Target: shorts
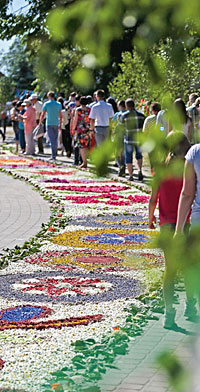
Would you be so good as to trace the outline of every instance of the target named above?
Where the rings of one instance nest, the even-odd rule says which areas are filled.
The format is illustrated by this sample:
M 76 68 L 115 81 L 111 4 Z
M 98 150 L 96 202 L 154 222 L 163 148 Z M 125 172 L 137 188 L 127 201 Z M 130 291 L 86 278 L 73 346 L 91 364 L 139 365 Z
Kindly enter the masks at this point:
M 136 160 L 138 160 L 142 159 L 142 154 L 140 148 L 135 144 L 131 144 L 125 143 L 125 160 L 126 164 L 131 164 L 133 160 L 133 152 L 135 148 L 135 156 Z

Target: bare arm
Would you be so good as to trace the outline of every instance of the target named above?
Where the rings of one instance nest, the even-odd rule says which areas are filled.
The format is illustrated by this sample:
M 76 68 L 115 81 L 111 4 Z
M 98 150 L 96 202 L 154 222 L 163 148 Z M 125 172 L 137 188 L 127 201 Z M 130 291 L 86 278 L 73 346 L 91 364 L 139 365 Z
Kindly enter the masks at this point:
M 90 119 L 90 128 L 93 132 L 95 128 L 95 119 Z
M 75 132 L 77 126 L 78 120 L 78 113 L 76 109 L 75 114 L 73 120 L 72 131 Z
M 178 232 L 182 232 L 188 215 L 192 206 L 195 197 L 196 189 L 196 176 L 193 165 L 186 161 L 185 165 L 183 186 L 179 201 L 177 220 L 176 227 L 176 233 Z
M 154 222 L 156 222 L 156 219 L 154 215 L 155 210 L 157 203 L 158 195 L 158 191 L 159 190 L 155 189 L 153 191 L 152 189 L 151 196 L 149 202 L 149 221 L 148 225 L 150 229 L 155 229 Z
M 46 113 L 46 111 L 42 111 L 41 115 L 40 116 L 39 125 L 41 125 L 45 117 Z

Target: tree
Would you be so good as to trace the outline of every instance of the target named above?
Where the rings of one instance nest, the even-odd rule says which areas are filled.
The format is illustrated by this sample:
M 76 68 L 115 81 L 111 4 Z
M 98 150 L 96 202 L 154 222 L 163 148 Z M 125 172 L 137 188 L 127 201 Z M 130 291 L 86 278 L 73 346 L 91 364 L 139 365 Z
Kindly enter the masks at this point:
M 113 70 L 118 71 L 118 64 L 121 60 L 121 54 L 125 51 L 131 51 L 134 46 L 145 61 L 150 71 L 154 76 L 155 81 L 160 80 L 161 74 L 157 68 L 157 64 L 151 57 L 149 50 L 154 45 L 158 45 L 161 39 L 172 38 L 173 46 L 170 56 L 174 64 L 181 68 L 184 61 L 184 43 L 190 51 L 199 44 L 200 23 L 199 19 L 200 7 L 199 0 L 194 0 L 191 8 L 186 0 L 162 0 L 147 0 L 138 2 L 137 0 L 61 0 L 57 2 L 53 0 L 27 0 L 27 8 L 21 9 L 13 14 L 7 10 L 11 0 L 2 0 L 0 8 L 1 29 L 0 38 L 8 38 L 19 33 L 30 46 L 35 39 L 40 39 L 40 43 L 45 45 L 48 40 L 50 45 L 58 47 L 58 51 L 69 46 L 82 48 L 87 53 L 94 56 L 95 63 L 92 67 L 88 65 L 80 69 L 83 79 L 87 76 L 92 83 L 101 78 L 103 73 L 102 82 Z M 76 71 L 73 75 L 73 79 L 81 80 Z M 108 72 L 103 72 L 106 66 Z
M 0 64 L 5 70 L 6 75 L 10 82 L 10 90 L 15 90 L 19 89 L 22 90 L 27 89 L 32 90 L 32 83 L 35 78 L 33 69 L 34 61 L 31 61 L 26 50 L 26 46 L 21 44 L 20 40 L 16 38 L 14 42 L 7 53 L 2 55 L 0 62 Z
M 171 61 L 170 52 L 172 49 L 172 44 L 171 40 L 168 40 L 164 43 L 160 43 L 159 47 L 154 47 L 151 51 L 151 56 L 157 65 L 157 69 L 161 73 L 162 83 L 162 88 L 153 82 L 153 78 L 148 66 L 135 49 L 131 55 L 131 53 L 125 52 L 122 57 L 122 62 L 120 65 L 120 71 L 117 76 L 109 85 L 109 89 L 110 93 L 118 98 L 122 98 L 134 97 L 137 101 L 142 98 L 152 101 L 162 100 L 165 95 L 169 95 L 173 101 L 176 97 L 181 97 L 187 101 L 189 94 L 193 91 L 200 93 L 200 84 L 199 80 L 200 76 L 200 48 L 195 48 L 190 52 L 185 49 L 185 61 L 182 66 L 180 71 L 179 67 L 175 67 Z
M 6 102 L 10 101 L 12 100 L 14 96 L 14 92 L 12 88 L 10 88 L 10 79 L 6 76 L 4 75 L 0 77 L 0 100 L 1 108 L 4 108 Z

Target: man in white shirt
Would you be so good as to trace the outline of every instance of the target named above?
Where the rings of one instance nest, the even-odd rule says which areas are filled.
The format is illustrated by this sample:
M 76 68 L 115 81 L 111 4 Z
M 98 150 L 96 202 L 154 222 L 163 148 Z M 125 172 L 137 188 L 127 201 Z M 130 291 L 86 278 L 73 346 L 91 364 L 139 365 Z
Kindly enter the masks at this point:
M 105 95 L 104 90 L 98 90 L 97 93 L 97 102 L 96 104 L 92 106 L 91 111 L 89 116 L 90 120 L 90 125 L 91 131 L 95 131 L 95 140 L 96 146 L 98 146 L 102 143 L 108 138 L 109 134 L 109 130 L 110 120 L 114 117 L 114 113 L 112 105 L 104 101 Z
M 35 93 L 33 93 L 30 98 L 31 101 L 36 111 L 36 121 L 38 125 L 39 123 L 39 121 L 42 110 L 43 104 L 42 102 L 38 100 L 38 95 Z M 43 136 L 42 136 L 38 138 L 38 152 L 39 154 L 43 154 L 44 153 L 43 146 Z

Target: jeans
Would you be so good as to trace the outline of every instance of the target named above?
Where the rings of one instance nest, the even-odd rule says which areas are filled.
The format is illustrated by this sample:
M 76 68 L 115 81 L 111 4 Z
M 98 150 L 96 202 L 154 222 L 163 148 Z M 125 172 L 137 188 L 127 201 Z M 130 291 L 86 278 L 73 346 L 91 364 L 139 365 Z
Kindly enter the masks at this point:
M 101 144 L 108 138 L 109 134 L 109 127 L 105 127 L 97 126 L 95 128 L 95 143 L 97 147 Z
M 50 141 L 52 153 L 52 159 L 55 159 L 56 157 L 57 149 L 58 133 L 58 126 L 51 125 L 47 125 L 47 133 Z
M 22 150 L 25 150 L 25 138 L 24 129 L 20 129 L 19 127 L 19 143 Z
M 135 147 L 135 156 L 136 160 L 138 160 L 142 159 L 142 156 L 140 148 L 136 144 L 132 143 L 132 144 L 125 143 L 125 160 L 126 164 L 131 164 L 133 160 L 133 151 Z

